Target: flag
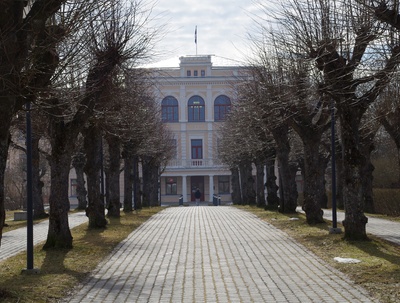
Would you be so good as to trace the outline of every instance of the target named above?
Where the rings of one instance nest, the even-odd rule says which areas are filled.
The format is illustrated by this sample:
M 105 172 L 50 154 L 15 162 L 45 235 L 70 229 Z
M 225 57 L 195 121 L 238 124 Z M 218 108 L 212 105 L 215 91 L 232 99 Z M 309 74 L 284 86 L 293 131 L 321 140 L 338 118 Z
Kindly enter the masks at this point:
M 195 28 L 195 44 L 197 44 L 197 25 Z

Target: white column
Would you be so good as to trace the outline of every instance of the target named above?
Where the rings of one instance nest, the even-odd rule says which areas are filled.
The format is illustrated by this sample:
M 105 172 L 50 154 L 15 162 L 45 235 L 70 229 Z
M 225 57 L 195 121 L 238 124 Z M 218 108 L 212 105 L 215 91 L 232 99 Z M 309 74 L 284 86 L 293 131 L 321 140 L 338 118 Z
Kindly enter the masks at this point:
M 209 175 L 209 202 L 213 202 L 214 186 L 214 179 L 213 181 L 214 175 Z
M 187 178 L 186 180 L 187 176 L 185 175 L 183 175 L 182 178 L 182 190 L 183 202 L 187 202 Z
M 186 93 L 185 85 L 181 85 L 180 87 L 179 98 L 180 113 L 180 117 L 179 122 L 187 122 L 187 106 Z

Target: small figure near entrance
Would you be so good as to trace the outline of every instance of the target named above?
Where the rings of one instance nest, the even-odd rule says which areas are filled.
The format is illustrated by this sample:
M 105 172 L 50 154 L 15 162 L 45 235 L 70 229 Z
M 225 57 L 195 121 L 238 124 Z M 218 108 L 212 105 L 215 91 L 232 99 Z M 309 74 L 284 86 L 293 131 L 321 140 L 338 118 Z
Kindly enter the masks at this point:
M 199 189 L 200 188 L 197 188 L 194 194 L 195 199 L 196 203 L 196 206 L 199 206 L 200 199 L 201 197 L 201 193 Z

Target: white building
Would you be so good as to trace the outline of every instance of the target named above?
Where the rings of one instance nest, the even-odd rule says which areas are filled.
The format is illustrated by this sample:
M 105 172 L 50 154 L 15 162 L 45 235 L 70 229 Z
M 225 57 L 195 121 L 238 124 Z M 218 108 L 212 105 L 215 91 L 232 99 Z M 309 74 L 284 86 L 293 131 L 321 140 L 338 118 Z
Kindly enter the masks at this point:
M 176 150 L 174 159 L 169 162 L 161 177 L 161 204 L 177 203 L 182 194 L 184 203 L 194 201 L 194 193 L 197 187 L 202 192 L 201 201 L 207 203 L 212 203 L 214 194 L 220 196 L 223 204 L 231 201 L 230 169 L 219 161 L 217 152 L 218 142 L 218 135 L 217 131 L 230 109 L 232 101 L 235 97 L 235 86 L 242 81 L 245 76 L 244 69 L 237 66 L 213 66 L 210 55 L 181 56 L 179 68 L 166 68 L 154 69 L 152 74 L 155 85 L 155 92 L 161 106 L 163 122 L 167 123 L 168 127 L 173 133 Z

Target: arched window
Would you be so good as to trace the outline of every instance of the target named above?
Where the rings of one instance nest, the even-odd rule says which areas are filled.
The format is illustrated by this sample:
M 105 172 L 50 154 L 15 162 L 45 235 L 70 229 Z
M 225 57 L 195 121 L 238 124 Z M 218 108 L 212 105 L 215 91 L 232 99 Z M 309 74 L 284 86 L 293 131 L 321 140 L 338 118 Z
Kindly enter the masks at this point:
M 178 102 L 176 98 L 172 96 L 166 96 L 162 101 L 162 105 L 161 103 L 162 109 L 162 121 L 165 122 L 178 122 Z
M 231 107 L 231 103 L 230 98 L 224 95 L 221 95 L 217 97 L 214 102 L 214 121 L 224 121 L 226 118 L 226 116 L 229 112 Z
M 188 102 L 188 121 L 191 122 L 204 122 L 205 120 L 205 104 L 204 100 L 200 96 L 196 95 L 190 98 Z

